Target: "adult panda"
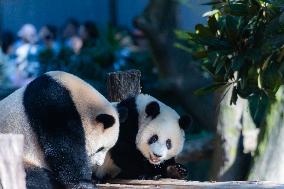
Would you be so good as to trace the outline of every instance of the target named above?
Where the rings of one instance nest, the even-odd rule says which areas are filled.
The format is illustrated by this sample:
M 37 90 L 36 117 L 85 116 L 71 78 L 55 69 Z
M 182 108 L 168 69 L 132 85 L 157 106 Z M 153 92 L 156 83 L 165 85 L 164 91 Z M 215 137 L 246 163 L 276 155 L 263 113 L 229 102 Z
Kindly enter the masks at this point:
M 186 116 L 179 116 L 173 109 L 149 95 L 141 94 L 140 95 L 124 100 L 117 104 L 118 108 L 128 108 L 128 118 L 120 123 L 120 132 L 118 141 L 112 149 L 108 153 L 104 163 L 102 166 L 96 168 L 94 177 L 102 179 L 114 178 L 135 179 L 157 179 L 162 177 L 182 179 L 187 176 L 187 171 L 185 167 L 175 162 L 174 158 L 183 148 L 185 134 L 184 130 L 190 125 L 191 121 L 190 117 Z
M 103 164 L 106 153 L 116 142 L 118 138 L 119 128 L 119 119 L 117 109 L 97 91 L 87 83 L 75 76 L 64 72 L 56 71 L 49 72 L 37 78 L 26 86 L 19 89 L 1 101 L 0 102 L 0 133 L 12 133 L 23 134 L 25 138 L 24 145 L 24 163 L 27 176 L 27 188 L 92 188 L 95 186 L 91 183 L 92 173 L 92 167 Z

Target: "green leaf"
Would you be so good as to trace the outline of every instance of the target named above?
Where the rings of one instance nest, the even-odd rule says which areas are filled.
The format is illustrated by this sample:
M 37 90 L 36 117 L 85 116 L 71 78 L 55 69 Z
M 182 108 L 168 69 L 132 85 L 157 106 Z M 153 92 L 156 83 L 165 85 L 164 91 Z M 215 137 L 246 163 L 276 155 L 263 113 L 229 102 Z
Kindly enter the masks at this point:
M 208 25 L 212 33 L 216 34 L 216 33 L 219 28 L 219 26 L 215 16 L 210 16 L 208 19 Z
M 214 10 L 213 10 L 206 12 L 202 14 L 202 17 L 209 17 L 214 15 L 218 13 L 220 13 L 220 11 L 216 9 Z
M 174 30 L 175 34 L 177 37 L 178 38 L 182 40 L 186 40 L 190 39 L 190 34 L 187 32 L 180 30 L 175 30 L 175 32 Z
M 200 4 L 202 5 L 214 5 L 223 3 L 222 0 L 217 0 L 219 1 L 213 1 L 205 3 Z
M 209 86 L 203 88 L 197 89 L 194 93 L 194 95 L 201 96 L 206 94 L 211 93 L 227 85 L 225 84 L 227 83 L 216 83 L 214 84 L 213 84 Z
M 191 37 L 192 35 L 192 40 L 199 44 L 209 46 L 210 49 L 213 50 L 219 50 L 230 49 L 231 47 L 229 43 L 227 41 L 218 39 L 219 38 L 211 37 L 204 37 L 200 36 L 197 34 L 192 34 Z
M 192 55 L 197 58 L 206 58 L 208 56 L 208 52 L 206 51 L 196 51 L 198 52 L 194 52 Z
M 190 53 L 188 54 L 192 54 L 193 50 L 192 52 L 192 49 L 187 46 L 184 45 L 180 43 L 174 43 L 174 47 L 179 48 L 177 49 L 185 50 L 183 51 Z
M 195 26 L 196 34 L 201 37 L 206 37 L 210 38 L 214 37 L 214 35 L 211 31 L 210 28 L 201 24 L 198 24 Z
M 221 60 L 219 61 L 218 61 L 215 72 L 215 74 L 218 74 L 223 67 L 225 63 L 225 61 Z
M 231 67 L 233 71 L 239 71 L 244 63 L 244 59 L 245 60 L 243 55 L 239 55 L 235 57 L 234 56 Z
M 236 1 L 232 2 L 232 0 L 229 0 L 228 2 L 229 7 L 228 12 L 229 10 L 230 14 L 237 16 L 246 16 L 248 13 L 248 3 L 246 2 Z
M 236 49 L 238 48 L 237 45 L 238 35 L 238 31 L 237 26 L 238 28 L 238 22 L 237 18 L 229 15 L 227 16 L 226 17 L 226 32 L 227 36 L 229 39 L 232 45 L 236 47 Z

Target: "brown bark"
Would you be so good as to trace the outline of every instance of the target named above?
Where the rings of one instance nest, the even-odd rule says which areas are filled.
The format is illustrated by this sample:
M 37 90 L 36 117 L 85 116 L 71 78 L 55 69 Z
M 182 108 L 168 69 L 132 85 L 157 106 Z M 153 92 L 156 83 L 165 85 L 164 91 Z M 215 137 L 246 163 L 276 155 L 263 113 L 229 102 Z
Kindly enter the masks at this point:
M 127 70 L 129 71 L 117 72 L 113 72 L 108 74 L 107 81 L 108 99 L 113 102 L 118 102 L 129 97 L 132 97 L 138 95 L 141 91 L 140 81 L 141 73 L 139 70 Z

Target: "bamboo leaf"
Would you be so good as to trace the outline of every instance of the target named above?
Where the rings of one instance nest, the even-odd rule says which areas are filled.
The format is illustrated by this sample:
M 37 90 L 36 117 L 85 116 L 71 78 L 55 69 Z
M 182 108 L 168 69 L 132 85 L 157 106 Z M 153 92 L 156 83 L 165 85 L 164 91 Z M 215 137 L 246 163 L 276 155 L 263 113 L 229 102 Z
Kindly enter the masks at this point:
M 209 86 L 198 89 L 194 92 L 194 95 L 200 96 L 211 93 L 227 85 L 225 84 L 227 83 L 216 83 L 214 84 L 213 84 Z

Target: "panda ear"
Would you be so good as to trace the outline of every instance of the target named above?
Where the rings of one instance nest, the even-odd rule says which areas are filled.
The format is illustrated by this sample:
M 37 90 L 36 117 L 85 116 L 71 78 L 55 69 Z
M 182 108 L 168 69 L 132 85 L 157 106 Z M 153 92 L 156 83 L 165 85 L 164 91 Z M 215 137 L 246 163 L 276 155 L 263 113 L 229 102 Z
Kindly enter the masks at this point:
M 148 104 L 147 105 L 145 109 L 145 111 L 147 115 L 148 118 L 149 116 L 152 117 L 153 120 L 160 112 L 160 107 L 158 103 L 159 102 L 153 101 Z
M 128 109 L 125 107 L 117 107 L 117 109 L 119 116 L 119 122 L 122 123 L 123 123 L 127 120 L 128 116 Z
M 180 117 L 178 123 L 179 121 L 179 125 L 181 129 L 185 130 L 189 129 L 190 125 L 192 124 L 192 120 L 191 116 L 187 115 L 184 115 Z
M 112 115 L 106 114 L 100 114 L 96 117 L 96 121 L 102 123 L 103 123 L 104 127 L 104 129 L 106 129 L 112 126 L 113 126 L 114 122 L 115 124 L 115 119 Z

